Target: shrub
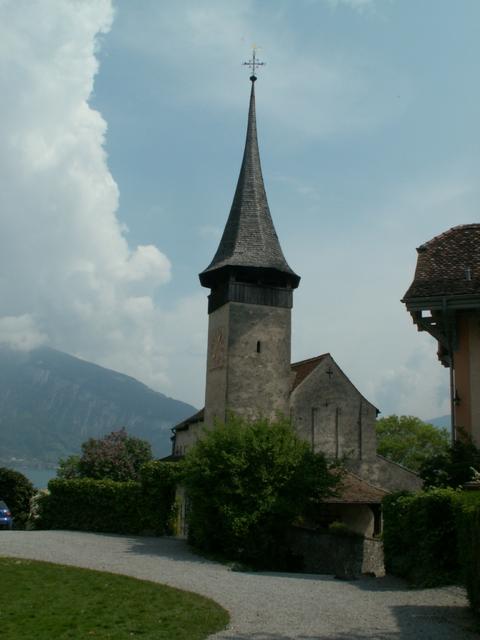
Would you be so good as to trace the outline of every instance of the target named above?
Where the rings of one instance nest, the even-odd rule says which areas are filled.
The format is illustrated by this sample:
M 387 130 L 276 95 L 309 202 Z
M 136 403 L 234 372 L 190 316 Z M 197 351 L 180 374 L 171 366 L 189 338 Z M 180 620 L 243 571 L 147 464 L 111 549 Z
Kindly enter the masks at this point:
M 270 423 L 265 419 L 249 423 L 232 415 L 225 425 L 217 425 L 203 435 L 201 440 L 188 452 L 184 461 L 182 477 L 187 491 L 189 506 L 187 514 L 190 541 L 196 546 L 209 552 L 221 553 L 231 558 L 263 567 L 284 566 L 289 562 L 286 539 L 287 527 L 312 504 L 320 501 L 338 481 L 338 477 L 330 475 L 325 457 L 311 452 L 310 447 L 296 436 L 290 424 L 285 421 Z
M 60 459 L 58 463 L 57 478 L 64 479 L 72 479 L 81 477 L 80 472 L 80 455 L 71 455 L 64 459 Z
M 429 587 L 452 583 L 458 578 L 457 535 L 455 517 L 456 500 L 458 495 L 453 489 L 436 489 L 431 491 L 410 495 L 403 492 L 388 496 L 383 500 L 384 531 L 383 535 L 386 567 L 388 572 L 407 578 L 415 585 Z
M 49 482 L 49 494 L 40 498 L 40 512 L 39 527 L 50 529 L 67 529 L 98 532 L 115 533 L 138 533 L 142 527 L 140 506 L 141 498 L 140 484 L 132 481 L 124 482 L 117 482 L 109 479 L 99 480 L 88 478 L 66 480 L 54 479 Z
M 142 465 L 152 460 L 152 453 L 150 444 L 146 441 L 129 435 L 124 428 L 113 432 L 100 439 L 91 438 L 82 444 L 82 454 L 78 463 L 78 469 L 80 477 L 88 478 L 103 479 L 107 478 L 118 481 L 139 480 Z M 73 476 L 73 471 L 69 467 L 76 462 L 70 458 L 62 463 Z
M 5 501 L 12 513 L 15 528 L 24 528 L 28 520 L 30 509 L 30 501 L 35 492 L 33 485 L 23 474 L 15 470 L 4 468 L 0 468 L 0 499 Z
M 475 470 L 480 470 L 480 450 L 476 446 L 468 435 L 464 433 L 461 440 L 459 439 L 444 452 L 431 457 L 425 460 L 420 469 L 420 474 L 424 482 L 425 488 L 438 487 L 451 487 L 455 488 L 460 487 L 474 477 Z
M 458 538 L 458 542 L 459 558 L 463 581 L 466 587 L 471 607 L 480 614 L 480 493 L 476 492 L 464 492 L 458 502 L 457 508 Z
M 177 481 L 179 470 L 178 464 L 158 461 L 150 461 L 142 466 L 140 473 L 142 498 L 143 529 L 152 531 L 159 535 L 173 531 L 175 513 L 175 498 Z
M 418 472 L 425 461 L 434 456 L 446 454 L 449 444 L 449 437 L 446 429 L 440 429 L 413 416 L 398 415 L 391 415 L 386 417 L 378 419 L 376 423 L 377 447 L 378 453 L 393 461 Z
M 38 528 L 79 530 L 112 533 L 139 533 L 147 531 L 158 534 L 163 534 L 170 530 L 175 496 L 176 468 L 172 463 L 153 461 L 143 466 L 140 472 L 141 482 L 130 481 L 120 482 L 108 479 L 78 478 L 68 480 L 62 479 L 51 480 L 48 485 L 49 493 L 39 498 L 39 518 L 37 524 Z

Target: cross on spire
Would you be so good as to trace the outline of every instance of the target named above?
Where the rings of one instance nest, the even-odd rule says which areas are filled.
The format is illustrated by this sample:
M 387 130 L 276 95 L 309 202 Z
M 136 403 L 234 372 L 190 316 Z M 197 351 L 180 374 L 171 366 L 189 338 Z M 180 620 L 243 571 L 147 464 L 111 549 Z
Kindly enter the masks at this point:
M 266 64 L 257 59 L 256 54 L 257 47 L 253 44 L 253 49 L 252 58 L 248 61 L 243 63 L 244 66 L 248 66 L 251 68 L 252 74 L 249 79 L 254 83 L 257 78 L 256 74 L 256 70 L 259 66 L 263 66 Z

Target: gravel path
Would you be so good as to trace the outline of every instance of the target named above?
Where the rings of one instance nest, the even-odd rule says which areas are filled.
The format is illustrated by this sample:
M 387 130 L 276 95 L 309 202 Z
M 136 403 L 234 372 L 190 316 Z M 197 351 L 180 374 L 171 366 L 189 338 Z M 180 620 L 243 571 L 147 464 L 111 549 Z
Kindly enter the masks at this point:
M 215 634 L 214 639 L 257 640 L 472 640 L 480 636 L 472 630 L 474 622 L 468 610 L 464 591 L 456 587 L 427 590 L 408 590 L 401 581 L 390 578 L 365 578 L 355 581 L 340 581 L 328 576 L 295 574 L 232 572 L 225 566 L 194 556 L 183 541 L 172 539 L 51 531 L 28 532 L 16 531 L 0 531 L 0 555 L 36 559 L 125 574 L 196 592 L 212 598 L 226 608 L 231 614 L 231 624 L 228 630 Z

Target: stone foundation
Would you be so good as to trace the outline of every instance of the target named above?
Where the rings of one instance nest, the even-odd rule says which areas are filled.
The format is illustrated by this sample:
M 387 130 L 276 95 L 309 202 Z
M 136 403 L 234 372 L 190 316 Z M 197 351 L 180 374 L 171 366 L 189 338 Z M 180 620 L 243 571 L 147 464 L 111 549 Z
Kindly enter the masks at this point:
M 385 575 L 383 544 L 380 540 L 356 535 L 337 535 L 294 526 L 289 533 L 289 540 L 292 552 L 303 560 L 304 572 L 334 575 L 339 578 L 352 579 L 366 574 L 381 577 Z

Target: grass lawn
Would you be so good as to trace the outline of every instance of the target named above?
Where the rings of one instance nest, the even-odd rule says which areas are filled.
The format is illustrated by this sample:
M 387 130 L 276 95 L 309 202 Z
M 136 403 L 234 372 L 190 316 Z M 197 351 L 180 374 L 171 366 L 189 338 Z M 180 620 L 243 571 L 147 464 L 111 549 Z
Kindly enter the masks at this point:
M 69 639 L 120 640 L 138 637 L 144 640 L 200 640 L 225 627 L 228 621 L 228 613 L 214 602 L 202 596 L 161 585 L 124 576 L 28 560 L 9 558 L 0 558 L 0 637 L 4 640 L 63 640 Z

